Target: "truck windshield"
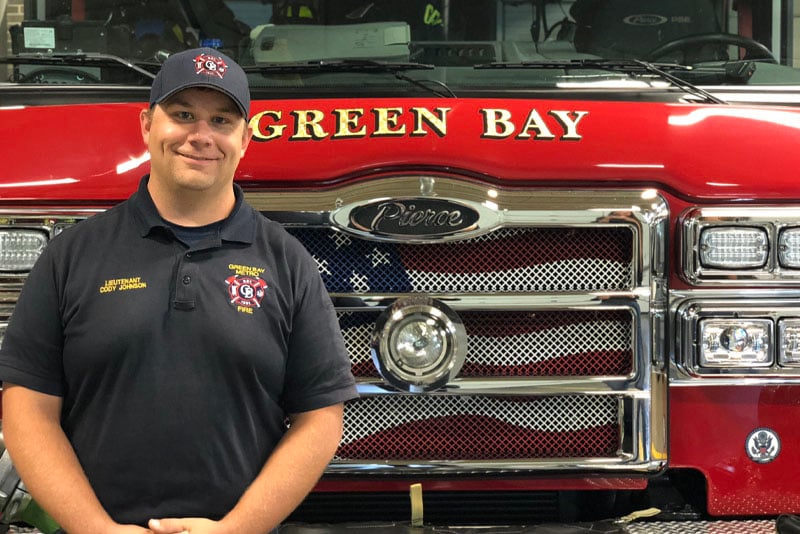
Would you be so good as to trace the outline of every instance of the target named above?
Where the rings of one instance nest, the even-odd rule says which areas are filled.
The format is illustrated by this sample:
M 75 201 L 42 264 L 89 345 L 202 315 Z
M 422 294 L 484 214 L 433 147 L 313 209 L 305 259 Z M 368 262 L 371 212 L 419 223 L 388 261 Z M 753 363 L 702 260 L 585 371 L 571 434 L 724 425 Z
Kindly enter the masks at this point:
M 4 82 L 19 84 L 148 84 L 161 61 L 171 53 L 200 45 L 218 48 L 249 68 L 253 87 L 322 88 L 400 86 L 450 97 L 460 91 L 525 88 L 653 86 L 666 81 L 651 70 L 638 68 L 637 61 L 649 62 L 693 85 L 800 86 L 800 45 L 793 43 L 793 30 L 800 20 L 793 0 L 225 0 L 0 0 L 4 38 L 0 43 L 0 55 L 8 74 Z M 605 69 L 604 60 L 613 60 L 614 69 Z M 636 68 L 619 68 L 627 61 Z

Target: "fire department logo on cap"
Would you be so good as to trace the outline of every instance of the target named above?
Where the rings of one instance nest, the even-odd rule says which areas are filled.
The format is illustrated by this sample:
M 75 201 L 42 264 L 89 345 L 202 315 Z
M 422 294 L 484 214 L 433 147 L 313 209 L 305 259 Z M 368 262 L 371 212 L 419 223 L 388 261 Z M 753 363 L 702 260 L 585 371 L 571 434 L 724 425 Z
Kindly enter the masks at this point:
M 180 91 L 194 87 L 206 87 L 220 91 L 232 99 L 244 118 L 248 118 L 250 103 L 249 83 L 246 71 L 232 59 L 223 53 L 213 48 L 199 48 L 186 50 L 170 55 L 165 61 L 152 83 L 150 94 L 150 106 L 152 107 L 163 102 Z
M 220 57 L 207 54 L 199 54 L 194 60 L 196 75 L 204 74 L 210 76 L 216 76 L 222 79 L 227 71 L 228 67 L 224 60 Z
M 255 308 L 260 306 L 265 294 L 268 285 L 263 279 L 255 277 L 234 275 L 227 278 L 225 281 L 228 286 L 228 293 L 231 304 L 248 308 Z

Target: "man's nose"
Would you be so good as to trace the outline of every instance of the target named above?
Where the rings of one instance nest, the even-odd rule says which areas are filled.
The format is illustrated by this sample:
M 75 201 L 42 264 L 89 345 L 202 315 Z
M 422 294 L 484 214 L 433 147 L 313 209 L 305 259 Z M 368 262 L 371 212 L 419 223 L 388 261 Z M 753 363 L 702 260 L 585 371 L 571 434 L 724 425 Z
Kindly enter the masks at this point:
M 213 130 L 207 121 L 203 120 L 198 120 L 193 123 L 193 127 L 190 133 L 190 137 L 192 141 L 201 142 L 210 142 Z

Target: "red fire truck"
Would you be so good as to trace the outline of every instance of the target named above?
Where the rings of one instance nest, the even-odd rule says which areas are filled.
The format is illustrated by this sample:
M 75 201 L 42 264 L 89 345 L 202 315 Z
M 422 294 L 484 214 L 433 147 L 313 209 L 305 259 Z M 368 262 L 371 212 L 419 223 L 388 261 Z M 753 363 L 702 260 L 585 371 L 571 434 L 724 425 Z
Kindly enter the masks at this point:
M 137 120 L 160 62 L 173 52 L 204 43 L 237 58 L 251 77 L 253 142 L 236 175 L 250 202 L 266 216 L 283 224 L 313 255 L 336 308 L 362 396 L 346 406 L 344 437 L 324 478 L 291 519 L 306 522 L 402 520 L 421 509 L 408 490 L 421 487 L 426 522 L 445 524 L 502 524 L 595 519 L 653 506 L 669 517 L 771 516 L 800 513 L 800 115 L 800 48 L 792 38 L 800 23 L 800 4 L 785 0 L 3 0 L 0 99 L 0 321 L 7 321 L 27 272 L 48 242 L 64 229 L 127 198 L 149 167 Z M 25 492 L 18 481 L 3 489 L 3 507 Z

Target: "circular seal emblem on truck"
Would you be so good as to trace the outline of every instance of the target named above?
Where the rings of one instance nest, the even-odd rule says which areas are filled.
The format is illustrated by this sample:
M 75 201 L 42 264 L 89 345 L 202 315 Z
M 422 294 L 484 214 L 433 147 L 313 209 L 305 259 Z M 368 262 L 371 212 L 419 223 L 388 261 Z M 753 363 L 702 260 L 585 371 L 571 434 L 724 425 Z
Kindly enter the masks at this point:
M 779 454 L 781 447 L 780 440 L 776 432 L 768 428 L 757 428 L 750 433 L 746 440 L 745 448 L 750 459 L 757 463 L 768 463 L 774 460 Z

